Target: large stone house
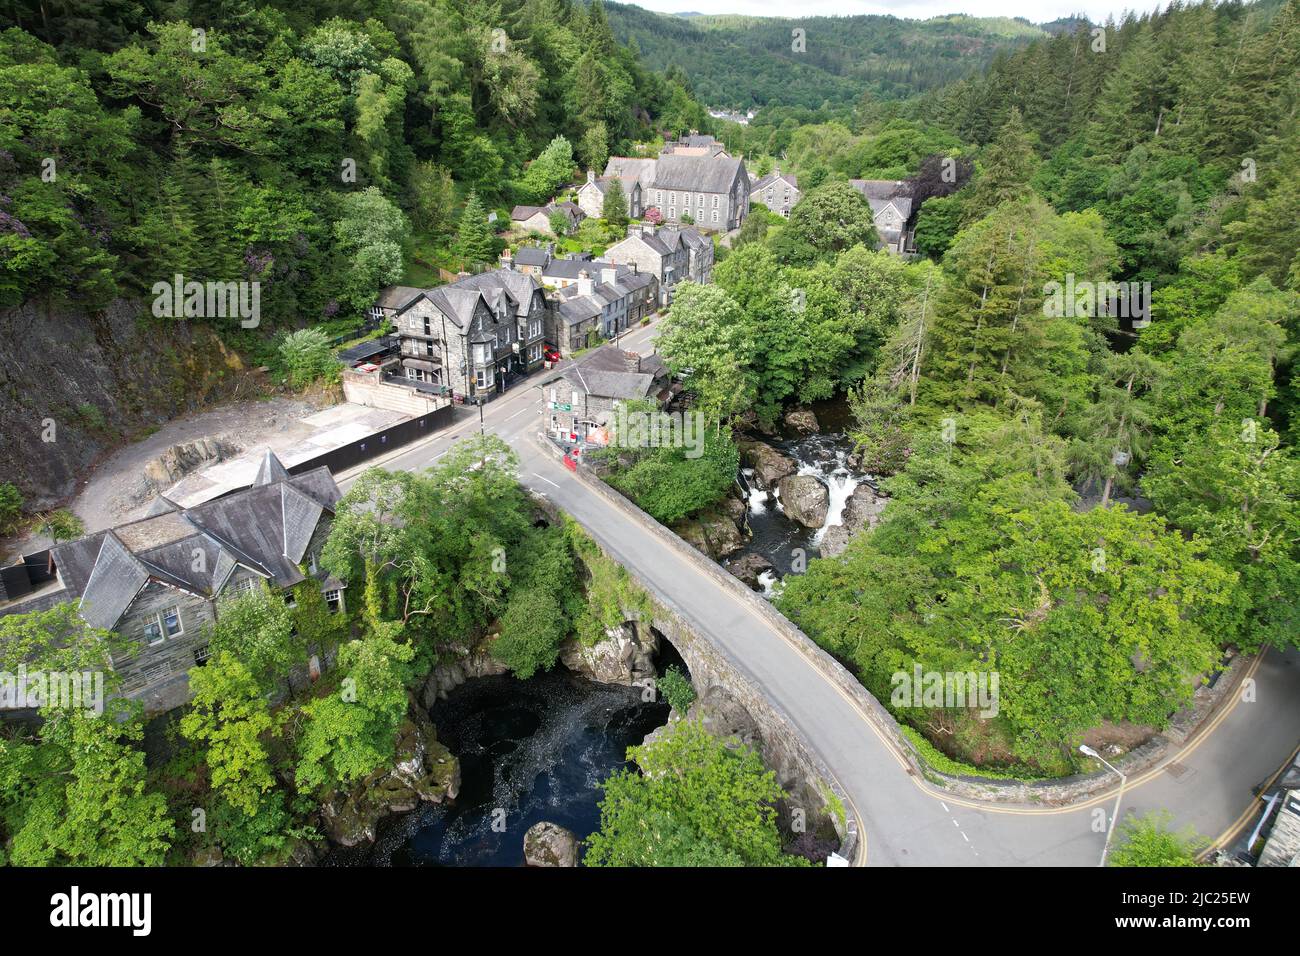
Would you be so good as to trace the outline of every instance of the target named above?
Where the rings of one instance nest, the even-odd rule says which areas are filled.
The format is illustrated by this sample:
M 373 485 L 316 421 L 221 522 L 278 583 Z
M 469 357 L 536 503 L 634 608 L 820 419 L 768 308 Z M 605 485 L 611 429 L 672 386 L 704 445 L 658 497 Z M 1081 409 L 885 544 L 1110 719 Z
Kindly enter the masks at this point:
M 660 304 L 669 304 L 676 284 L 687 279 L 703 284 L 711 281 L 714 254 L 712 241 L 693 227 L 656 226 L 652 224 L 641 223 L 628 226 L 628 237 L 606 249 L 605 259 L 611 263 L 633 265 L 641 272 L 653 275 L 658 279 Z
M 782 173 L 778 166 L 772 172 L 756 181 L 751 190 L 751 202 L 755 201 L 763 203 L 769 210 L 788 218 L 791 210 L 803 195 L 797 184 L 797 177 L 790 173 Z
M 111 659 L 125 696 L 142 701 L 148 712 L 161 712 L 183 704 L 189 697 L 187 671 L 208 659 L 208 627 L 221 616 L 223 604 L 264 584 L 280 591 L 313 579 L 332 611 L 343 611 L 345 584 L 316 569 L 341 493 L 325 466 L 292 477 L 268 449 L 251 487 L 185 510 L 162 498 L 157 499 L 145 518 L 55 546 L 49 554 L 58 585 L 32 599 L 0 606 L 0 615 L 28 612 L 68 601 L 79 601 L 79 613 L 92 626 L 118 633 L 136 644 L 130 655 Z
M 629 400 L 651 400 L 662 406 L 672 399 L 676 390 L 666 367 L 657 355 L 643 356 L 605 344 L 575 361 L 565 364 L 538 384 L 543 392 L 543 426 L 549 435 L 561 442 L 589 442 L 595 444 L 608 444 L 608 429 L 618 403 Z
M 499 268 L 432 289 L 419 290 L 395 312 L 394 320 L 401 343 L 403 374 L 412 384 L 449 389 L 454 396 L 483 401 L 506 390 L 517 377 L 542 367 L 547 307 L 540 281 L 536 277 L 507 268 Z
M 703 230 L 726 232 L 740 227 L 749 211 L 750 181 L 742 158 L 729 156 L 723 149 L 710 146 L 693 147 L 675 144 L 653 159 L 610 158 L 604 175 L 634 178 L 640 186 L 643 210 L 654 206 L 668 223 L 680 223 L 688 216 L 695 226 Z
M 853 179 L 849 183 L 866 198 L 872 210 L 874 222 L 883 247 L 894 254 L 914 253 L 914 210 L 909 184 L 903 181 L 869 180 Z
M 579 188 L 577 192 L 578 206 L 587 217 L 602 218 L 605 197 L 612 182 L 618 181 L 622 189 L 629 216 L 633 218 L 641 218 L 644 212 L 642 186 L 634 175 L 607 175 L 596 177 L 594 170 L 588 170 L 586 181 Z
M 652 274 L 638 272 L 633 268 L 603 263 L 598 271 L 580 270 L 577 281 L 551 293 L 551 323 L 547 336 L 565 358 L 601 339 L 608 340 L 624 332 L 654 312 L 658 303 L 658 281 Z

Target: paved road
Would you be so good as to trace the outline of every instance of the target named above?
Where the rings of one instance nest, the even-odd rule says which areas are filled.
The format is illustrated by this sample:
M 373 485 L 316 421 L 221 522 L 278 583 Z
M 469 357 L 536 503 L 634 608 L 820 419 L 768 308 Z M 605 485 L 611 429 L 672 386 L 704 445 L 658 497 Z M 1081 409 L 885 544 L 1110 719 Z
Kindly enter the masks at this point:
M 706 579 L 672 548 L 571 476 L 531 440 L 542 425 L 542 394 L 534 387 L 522 385 L 484 408 L 483 426 L 508 441 L 520 456 L 521 481 L 565 510 L 647 583 L 674 596 L 683 611 L 748 669 L 750 676 L 784 707 L 833 771 L 862 822 L 867 863 L 875 865 L 1096 865 L 1103 845 L 1106 814 L 1115 806 L 1113 792 L 1070 810 L 988 805 L 951 799 L 909 774 L 900 758 L 859 711 L 745 601 Z M 1236 703 L 1221 713 L 1165 767 L 1160 767 L 1128 783 L 1121 812 L 1169 809 L 1179 826 L 1191 824 L 1206 836 L 1219 837 L 1235 825 L 1240 832 L 1254 822 L 1243 812 L 1258 806 L 1251 791 L 1283 763 L 1300 739 L 1300 654 L 1266 654 L 1253 674 L 1256 701 Z M 377 462 L 389 469 L 420 470 L 437 461 L 456 440 L 480 428 L 477 409 L 459 409 L 456 424 L 436 437 Z M 652 329 L 638 329 L 619 344 L 649 352 Z M 345 488 L 355 472 L 339 476 Z

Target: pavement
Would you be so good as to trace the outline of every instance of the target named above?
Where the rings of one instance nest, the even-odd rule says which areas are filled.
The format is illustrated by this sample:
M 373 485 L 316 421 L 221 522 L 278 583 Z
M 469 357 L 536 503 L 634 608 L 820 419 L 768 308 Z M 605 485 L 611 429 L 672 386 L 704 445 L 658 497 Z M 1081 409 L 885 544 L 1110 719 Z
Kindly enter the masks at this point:
M 482 410 L 459 408 L 454 425 L 424 441 L 367 464 L 395 470 L 422 470 L 437 462 L 455 441 L 482 427 L 507 441 L 520 457 L 520 483 L 545 496 L 580 522 L 601 544 L 651 586 L 670 594 L 701 631 L 729 651 L 782 707 L 831 768 L 861 824 L 858 862 L 870 865 L 1017 866 L 1091 866 L 1099 863 L 1116 790 L 1067 808 L 994 804 L 956 799 L 914 776 L 903 759 L 852 701 L 756 612 L 751 604 L 701 575 L 683 555 L 574 478 L 534 440 L 542 428 L 542 393 L 523 382 Z M 1231 697 L 1181 748 L 1156 767 L 1126 782 L 1119 813 L 1168 810 L 1177 827 L 1189 826 L 1231 848 L 1256 821 L 1261 805 L 1255 794 L 1294 751 L 1300 736 L 1300 652 L 1267 652 L 1248 666 L 1241 693 Z M 618 345 L 642 353 L 652 351 L 653 325 L 624 335 Z M 336 476 L 345 490 L 364 468 Z

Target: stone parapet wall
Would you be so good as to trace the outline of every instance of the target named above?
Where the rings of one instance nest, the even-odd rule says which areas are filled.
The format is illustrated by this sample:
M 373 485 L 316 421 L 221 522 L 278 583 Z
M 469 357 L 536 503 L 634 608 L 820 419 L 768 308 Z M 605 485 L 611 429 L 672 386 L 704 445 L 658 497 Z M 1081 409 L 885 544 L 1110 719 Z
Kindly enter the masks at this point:
M 728 572 L 682 540 L 626 498 L 579 467 L 576 478 L 668 543 L 703 573 L 747 603 L 850 699 L 912 771 L 937 788 L 956 796 L 992 802 L 1060 807 L 1087 800 L 1115 786 L 1114 774 L 1106 771 L 1038 782 L 949 775 L 933 768 L 901 729 L 896 719 L 850 672 L 769 603 Z M 1128 778 L 1154 767 L 1184 743 L 1241 683 L 1250 661 L 1245 655 L 1236 655 L 1212 687 L 1199 688 L 1192 705 L 1177 713 L 1166 731 L 1111 762 Z M 707 671 L 715 657 L 719 666 L 708 672 L 749 703 L 754 701 L 754 716 L 778 735 L 796 735 L 791 722 L 747 679 L 744 668 L 710 643 L 698 639 L 693 642 L 710 648 L 699 653 Z M 825 780 L 834 780 L 809 742 L 796 738 L 798 747 Z M 541 439 L 537 441 L 558 458 L 562 454 L 552 444 Z M 671 597 L 653 594 L 656 600 L 673 610 Z M 690 622 L 680 615 L 687 630 Z

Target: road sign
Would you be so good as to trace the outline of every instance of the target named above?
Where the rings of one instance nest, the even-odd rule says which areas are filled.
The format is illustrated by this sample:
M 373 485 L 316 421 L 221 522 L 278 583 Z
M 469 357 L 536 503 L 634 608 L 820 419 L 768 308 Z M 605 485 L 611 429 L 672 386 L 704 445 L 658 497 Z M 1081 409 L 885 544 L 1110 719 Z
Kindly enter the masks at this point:
M 549 407 L 553 410 L 557 411 L 572 412 L 572 405 L 568 403 L 550 402 Z

